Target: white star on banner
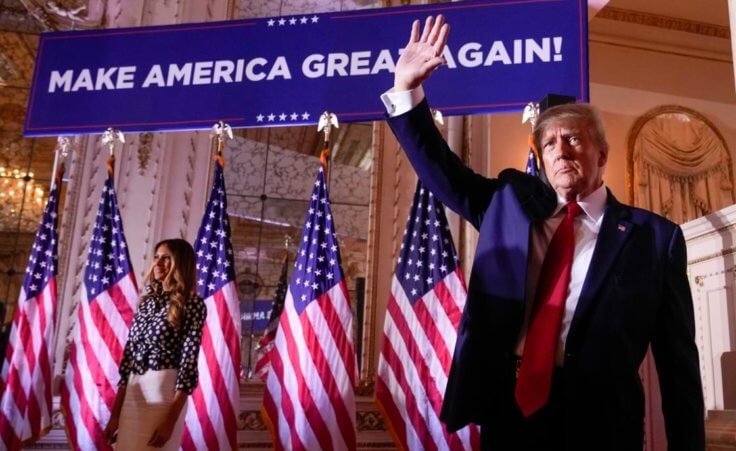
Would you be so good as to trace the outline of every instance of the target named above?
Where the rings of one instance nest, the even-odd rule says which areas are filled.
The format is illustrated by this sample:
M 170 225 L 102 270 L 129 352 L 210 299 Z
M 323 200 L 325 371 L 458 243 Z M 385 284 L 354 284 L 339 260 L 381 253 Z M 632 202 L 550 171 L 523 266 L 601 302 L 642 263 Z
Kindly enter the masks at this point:
M 274 26 L 275 22 L 275 20 L 274 19 L 270 19 L 269 21 L 268 19 L 268 23 L 267 21 L 269 27 L 270 27 Z

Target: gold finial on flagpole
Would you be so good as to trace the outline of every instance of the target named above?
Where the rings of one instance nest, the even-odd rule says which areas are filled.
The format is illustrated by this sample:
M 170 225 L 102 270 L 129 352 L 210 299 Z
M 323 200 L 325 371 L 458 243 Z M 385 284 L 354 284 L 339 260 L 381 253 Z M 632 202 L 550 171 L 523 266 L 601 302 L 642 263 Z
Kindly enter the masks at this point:
M 443 126 L 444 124 L 444 117 L 442 113 L 438 110 L 434 109 L 431 109 L 431 114 L 434 120 L 439 126 Z
M 232 129 L 229 124 L 223 122 L 223 121 L 219 121 L 213 125 L 210 132 L 210 138 L 216 139 L 216 155 L 215 159 L 224 167 L 224 158 L 221 156 L 225 146 L 226 139 L 233 139 L 233 134 Z
M 531 102 L 525 106 L 523 111 L 522 120 L 522 124 L 528 122 L 529 122 L 532 128 L 533 129 L 536 124 L 537 119 L 540 113 L 539 109 L 540 109 L 539 103 Z
M 72 144 L 70 138 L 66 136 L 59 136 L 57 139 L 57 143 L 55 150 L 54 166 L 52 171 L 53 177 L 51 186 L 52 188 L 61 182 L 65 169 L 65 162 L 72 148 Z
M 114 172 L 114 165 L 115 161 L 114 150 L 115 144 L 116 142 L 125 143 L 125 139 L 123 134 L 120 130 L 109 128 L 102 134 L 102 144 L 109 147 L 110 156 L 106 163 L 111 176 Z
M 125 143 L 125 139 L 123 134 L 120 130 L 109 128 L 102 134 L 102 141 L 103 145 L 108 145 L 111 156 L 114 154 L 114 147 L 116 142 Z
M 333 128 L 339 128 L 339 124 L 337 116 L 329 111 L 325 111 L 320 117 L 318 124 L 318 132 L 322 131 L 324 134 L 324 145 L 320 157 L 323 167 L 326 172 L 325 176 L 327 177 L 327 172 L 329 168 L 330 152 L 330 136 Z
M 531 102 L 525 106 L 523 111 L 522 118 L 522 124 L 529 122 L 531 129 L 528 139 L 530 147 L 534 153 L 536 158 L 539 159 L 539 152 L 534 143 L 533 134 L 536 123 L 538 118 L 540 114 L 540 107 L 539 103 Z

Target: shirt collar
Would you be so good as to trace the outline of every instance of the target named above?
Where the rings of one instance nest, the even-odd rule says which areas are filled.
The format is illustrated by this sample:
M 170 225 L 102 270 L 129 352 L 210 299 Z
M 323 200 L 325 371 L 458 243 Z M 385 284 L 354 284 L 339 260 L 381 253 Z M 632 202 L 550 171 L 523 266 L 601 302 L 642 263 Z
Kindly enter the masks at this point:
M 604 183 L 601 186 L 586 197 L 578 201 L 578 203 L 585 214 L 595 222 L 596 222 L 600 219 L 604 212 L 607 198 L 607 191 Z M 553 216 L 556 216 L 564 207 L 568 202 L 559 195 L 557 197 L 557 206 L 554 212 Z
M 169 291 L 164 291 L 162 282 L 154 279 L 145 287 L 148 296 L 161 297 L 169 296 L 171 292 Z

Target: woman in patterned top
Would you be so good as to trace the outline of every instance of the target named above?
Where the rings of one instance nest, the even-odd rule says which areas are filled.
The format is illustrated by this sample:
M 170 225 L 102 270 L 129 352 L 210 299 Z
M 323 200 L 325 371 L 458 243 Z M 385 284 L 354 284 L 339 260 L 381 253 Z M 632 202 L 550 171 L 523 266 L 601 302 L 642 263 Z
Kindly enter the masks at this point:
M 206 308 L 203 300 L 196 294 L 195 255 L 191 245 L 183 239 L 169 239 L 156 244 L 152 265 L 145 279 L 146 287 L 133 321 L 120 365 L 120 382 L 110 418 L 104 433 L 109 442 L 118 441 L 116 449 L 137 451 L 151 447 L 178 450 L 181 442 L 187 397 L 197 387 L 198 377 L 197 365 L 203 326 L 206 316 Z

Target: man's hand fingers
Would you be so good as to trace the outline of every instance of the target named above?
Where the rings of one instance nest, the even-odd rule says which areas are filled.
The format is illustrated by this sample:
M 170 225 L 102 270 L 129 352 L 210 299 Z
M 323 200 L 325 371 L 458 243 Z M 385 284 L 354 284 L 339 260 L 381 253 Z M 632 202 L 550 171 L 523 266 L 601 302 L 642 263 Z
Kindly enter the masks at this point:
M 444 63 L 444 59 L 440 56 L 441 57 L 434 57 L 426 61 L 422 66 L 422 72 L 426 74 L 423 78 L 425 79 L 428 78 L 431 73 L 437 68 Z
M 415 20 L 412 24 L 412 28 L 409 41 L 408 44 L 411 44 L 417 42 L 419 38 L 419 32 L 420 22 L 419 20 Z
M 449 24 L 445 23 L 442 26 L 439 31 L 439 35 L 434 45 L 435 51 L 435 55 L 441 56 L 443 52 L 446 45 L 449 34 L 450 29 Z
M 439 34 L 442 27 L 444 23 L 444 17 L 439 14 L 434 22 L 429 34 L 427 41 L 430 45 L 434 45 L 438 39 Z
M 419 40 L 419 42 L 427 42 L 430 33 L 434 22 L 434 18 L 433 16 L 429 16 L 426 20 L 422 34 Z

